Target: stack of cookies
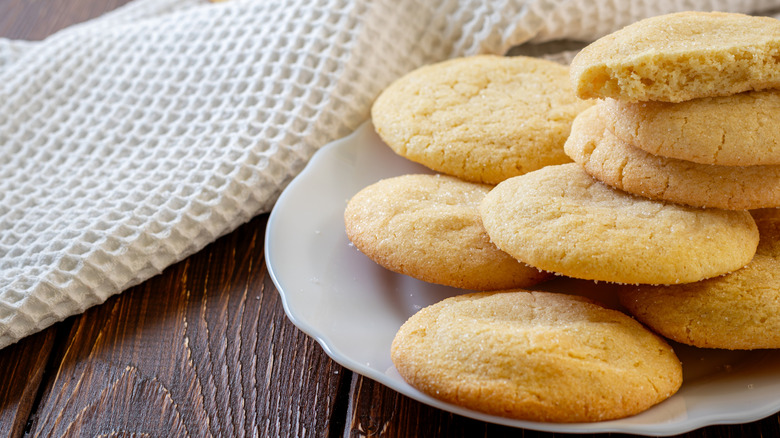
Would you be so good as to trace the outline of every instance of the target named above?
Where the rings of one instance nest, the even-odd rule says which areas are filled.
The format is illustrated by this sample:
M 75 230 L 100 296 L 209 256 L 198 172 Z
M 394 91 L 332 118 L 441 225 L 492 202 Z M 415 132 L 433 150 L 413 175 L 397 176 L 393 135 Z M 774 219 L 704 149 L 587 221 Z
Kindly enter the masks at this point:
M 571 64 L 573 85 L 579 97 L 602 99 L 578 120 L 566 145 L 566 152 L 592 176 L 614 187 L 643 197 L 701 207 L 742 210 L 780 206 L 780 113 L 780 21 L 772 18 L 720 13 L 685 12 L 643 20 L 599 40 L 582 50 Z
M 682 383 L 682 366 L 665 338 L 701 347 L 733 349 L 780 348 L 780 282 L 773 273 L 780 269 L 780 209 L 780 160 L 780 77 L 780 23 L 772 19 L 720 13 L 680 13 L 644 20 L 586 46 L 569 68 L 533 58 L 470 57 L 424 67 L 396 81 L 374 102 L 372 117 L 377 133 L 397 154 L 429 167 L 436 175 L 406 175 L 377 182 L 355 195 L 344 210 L 347 236 L 361 252 L 388 269 L 429 282 L 482 292 L 458 295 L 418 311 L 400 329 L 392 345 L 392 359 L 400 374 L 413 386 L 434 397 L 486 413 L 534 421 L 575 422 L 615 419 L 639 413 L 675 394 Z M 553 274 L 620 284 L 621 312 L 576 295 L 524 291 Z
M 775 274 L 780 266 L 780 165 L 780 21 L 770 18 L 735 14 L 686 12 L 644 20 L 600 40 L 583 50 L 572 62 L 572 83 L 579 97 L 601 99 L 576 119 L 564 150 L 593 177 L 613 187 L 642 197 L 699 207 L 733 210 L 750 210 L 760 237 L 755 255 L 745 267 L 722 276 L 684 284 L 624 286 L 620 291 L 620 302 L 635 317 L 669 339 L 700 347 L 730 349 L 780 348 L 780 283 Z

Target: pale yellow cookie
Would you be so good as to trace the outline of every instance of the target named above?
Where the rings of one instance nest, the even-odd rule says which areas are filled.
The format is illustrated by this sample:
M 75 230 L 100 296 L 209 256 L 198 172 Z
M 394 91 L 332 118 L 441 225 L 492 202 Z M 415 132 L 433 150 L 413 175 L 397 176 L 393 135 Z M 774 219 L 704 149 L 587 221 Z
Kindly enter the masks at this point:
M 583 297 L 545 292 L 506 291 L 494 293 L 478 293 L 452 297 L 420 310 L 401 327 L 392 344 L 391 355 L 396 368 L 404 379 L 421 391 L 444 401 L 489 414 L 525 420 L 549 422 L 591 422 L 620 418 L 639 413 L 673 395 L 682 383 L 681 364 L 668 344 L 623 313 L 603 307 Z
M 645 199 L 611 188 L 589 176 L 579 164 L 571 163 L 542 169 L 501 182 L 486 196 L 480 207 L 484 226 L 493 242 L 501 249 L 531 266 L 576 278 L 623 283 L 669 284 L 693 282 L 730 272 L 745 266 L 753 257 L 758 241 L 758 232 L 754 221 L 748 212 L 696 208 Z
M 696 98 L 729 95 L 745 91 L 780 87 L 780 21 L 769 17 L 757 17 L 731 13 L 711 12 L 681 12 L 644 19 L 597 40 L 577 54 L 571 64 L 571 78 L 576 94 L 582 98 L 612 98 L 629 101 L 656 101 L 679 102 Z
M 700 163 L 730 166 L 780 165 L 780 106 L 780 90 L 761 91 L 748 92 L 727 96 L 697 99 L 680 103 L 650 102 L 631 103 L 608 99 L 599 104 L 604 119 L 615 135 L 631 144 L 652 154 Z
M 525 173 L 547 165 L 570 161 L 563 151 L 563 145 L 575 115 L 591 104 L 574 96 L 568 81 L 568 67 L 549 61 L 527 57 L 505 57 L 485 55 L 455 59 L 423 67 L 404 76 L 393 83 L 376 99 L 371 112 L 376 131 L 386 144 L 400 155 L 437 171 L 475 182 L 495 184 L 509 177 Z
M 699 207 L 709 207 L 733 210 L 742 210 L 780 206 L 780 165 L 750 166 L 744 167 L 709 165 L 652 155 L 617 138 L 608 128 L 607 117 L 602 114 L 602 104 L 598 104 L 579 115 L 573 125 L 572 132 L 565 145 L 565 151 L 576 162 L 582 165 L 587 173 L 610 186 L 647 198 L 673 202 Z
M 636 317 L 662 335 L 679 342 L 705 348 L 736 349 L 751 349 L 780 348 L 780 235 L 780 212 L 776 209 L 754 212 L 761 236 L 756 255 L 746 267 L 727 275 L 685 285 L 626 287 L 619 291 L 620 302 Z
M 548 277 L 546 273 L 524 265 L 500 250 L 488 239 L 478 212 L 478 206 L 491 186 L 461 181 L 454 177 L 434 175 L 405 175 L 380 181 L 363 189 L 350 200 L 345 211 L 345 221 L 347 236 L 354 245 L 368 257 L 389 270 L 429 282 L 471 290 L 489 290 L 530 286 Z

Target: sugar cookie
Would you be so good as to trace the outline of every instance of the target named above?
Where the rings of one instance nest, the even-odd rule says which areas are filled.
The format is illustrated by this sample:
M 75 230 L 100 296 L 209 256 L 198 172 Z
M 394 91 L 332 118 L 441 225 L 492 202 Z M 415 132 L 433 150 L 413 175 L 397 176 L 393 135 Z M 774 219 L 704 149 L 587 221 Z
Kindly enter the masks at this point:
M 472 290 L 491 290 L 515 287 L 526 287 L 545 279 L 549 275 L 518 262 L 491 243 L 482 225 L 477 206 L 491 187 L 462 181 L 453 177 L 433 175 L 406 175 L 383 180 L 364 188 L 349 201 L 345 211 L 345 221 L 347 236 L 360 251 L 383 267 L 424 281 Z
M 760 233 L 760 241 L 755 257 L 746 267 L 727 275 L 685 285 L 624 287 L 619 292 L 620 302 L 636 317 L 662 335 L 679 342 L 705 348 L 736 349 L 751 349 L 780 348 L 780 279 L 777 275 L 780 270 L 780 212 L 776 208 L 754 212 Z
M 677 391 L 682 381 L 681 364 L 668 344 L 628 316 L 618 311 L 605 308 L 583 297 L 546 292 L 505 291 L 494 293 L 478 293 L 456 296 L 422 309 L 402 325 L 392 344 L 391 357 L 401 376 L 419 390 L 441 400 L 490 414 L 534 421 L 555 422 L 589 422 L 621 418 L 641 412 L 669 397 Z
M 748 212 L 696 208 L 644 199 L 611 188 L 587 175 L 579 164 L 571 163 L 542 169 L 501 182 L 486 196 L 480 206 L 484 226 L 493 242 L 501 249 L 531 266 L 576 278 L 623 283 L 671 284 L 692 282 L 734 271 L 746 265 L 754 255 L 758 240 L 758 232 L 754 221 Z
M 773 18 L 718 12 L 681 12 L 644 19 L 595 41 L 576 55 L 571 64 L 571 76 L 574 90 L 580 98 L 612 98 L 629 101 L 656 101 L 679 102 L 696 98 L 728 95 L 746 91 L 780 87 L 780 21 Z
M 727 96 L 697 99 L 680 103 L 650 102 L 631 103 L 608 99 L 599 104 L 604 119 L 616 136 L 629 143 L 652 154 L 705 164 L 732 166 L 775 165 L 780 164 L 780 110 L 780 90 L 766 90 L 755 92 L 748 92 Z
M 780 206 L 780 165 L 749 166 L 743 167 L 711 165 L 652 155 L 617 138 L 608 128 L 607 117 L 601 113 L 602 103 L 582 112 L 574 122 L 572 132 L 565 145 L 565 151 L 576 162 L 582 165 L 587 173 L 610 186 L 641 196 L 653 199 L 674 202 L 699 207 L 709 207 L 733 210 L 742 210 Z
M 507 57 L 484 55 L 455 59 L 422 67 L 395 81 L 376 99 L 371 112 L 375 128 L 380 137 L 398 154 L 440 172 L 474 182 L 495 184 L 509 177 L 525 173 L 547 165 L 564 163 L 570 161 L 563 151 L 563 145 L 575 115 L 592 103 L 575 98 L 568 81 L 568 67 L 549 61 L 527 57 Z

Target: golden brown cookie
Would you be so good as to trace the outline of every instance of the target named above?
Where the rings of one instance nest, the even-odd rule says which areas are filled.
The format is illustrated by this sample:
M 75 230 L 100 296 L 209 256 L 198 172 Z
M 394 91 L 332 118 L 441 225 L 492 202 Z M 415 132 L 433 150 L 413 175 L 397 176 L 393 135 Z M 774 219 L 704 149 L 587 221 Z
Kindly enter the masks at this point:
M 491 186 L 465 182 L 453 177 L 436 175 L 406 175 L 379 181 L 363 189 L 350 200 L 345 211 L 345 221 L 347 236 L 356 247 L 368 257 L 389 270 L 429 282 L 473 290 L 490 290 L 530 286 L 548 277 L 547 274 L 518 262 L 491 243 L 482 225 L 477 207 Z
M 764 91 L 748 92 L 727 96 L 697 99 L 680 103 L 650 102 L 631 103 L 608 99 L 599 104 L 604 119 L 616 136 L 629 143 L 652 154 L 705 164 L 732 166 L 774 165 L 780 164 L 780 107 L 780 90 L 766 90 Z
M 780 247 L 780 212 L 775 208 L 753 212 L 760 232 L 760 241 L 755 257 L 746 267 L 727 275 L 685 285 L 624 287 L 619 292 L 620 302 L 637 318 L 662 335 L 679 342 L 705 348 L 736 349 L 751 349 L 780 348 Z
M 644 19 L 595 41 L 576 55 L 571 64 L 571 78 L 576 94 L 582 98 L 611 98 L 628 101 L 654 101 L 679 102 L 696 98 L 729 95 L 745 91 L 780 87 L 780 21 L 773 18 L 716 12 L 681 12 Z
M 505 57 L 485 55 L 455 59 L 422 67 L 395 81 L 375 101 L 371 112 L 374 126 L 380 137 L 398 154 L 440 172 L 474 182 L 495 184 L 509 177 L 525 173 L 550 164 L 558 164 L 570 161 L 563 151 L 563 145 L 575 115 L 592 103 L 575 98 L 568 81 L 568 67 L 549 61 L 526 57 Z
M 610 131 L 600 103 L 579 115 L 573 125 L 572 132 L 565 145 L 565 151 L 593 177 L 613 187 L 643 197 L 701 207 L 709 207 L 733 210 L 742 210 L 780 206 L 780 165 L 749 166 L 745 167 L 710 165 L 652 155 L 621 140 Z
M 419 390 L 441 400 L 485 413 L 525 420 L 549 422 L 590 422 L 621 418 L 641 412 L 669 397 L 677 391 L 682 381 L 681 364 L 668 344 L 623 313 L 603 307 L 583 297 L 545 292 L 505 291 L 494 293 L 477 293 L 452 297 L 420 310 L 401 327 L 392 344 L 392 360 L 402 377 Z
M 753 257 L 758 241 L 758 232 L 754 221 L 748 212 L 696 208 L 645 199 L 614 189 L 592 178 L 576 162 L 542 169 L 501 182 L 486 196 L 480 207 L 484 226 L 493 242 L 500 248 L 516 258 L 532 266 L 576 278 L 623 283 L 669 284 L 693 282 L 730 272 L 745 266 Z

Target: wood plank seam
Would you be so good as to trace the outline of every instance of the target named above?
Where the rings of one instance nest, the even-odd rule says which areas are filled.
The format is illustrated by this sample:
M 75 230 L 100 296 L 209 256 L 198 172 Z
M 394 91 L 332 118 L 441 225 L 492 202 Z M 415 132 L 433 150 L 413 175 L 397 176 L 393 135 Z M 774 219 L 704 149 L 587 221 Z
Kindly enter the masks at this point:
M 351 398 L 351 383 L 353 379 L 353 372 L 345 368 L 341 367 L 341 375 L 338 383 L 338 387 L 334 398 L 332 404 L 331 412 L 329 416 L 327 432 L 327 437 L 340 437 L 349 421 L 347 417 Z
M 21 437 L 32 433 L 37 423 L 39 409 L 46 391 L 47 385 L 43 383 L 53 380 L 52 376 L 56 376 L 59 371 L 59 367 L 67 351 L 68 339 L 76 317 L 71 317 L 47 329 L 55 331 L 55 335 L 44 367 L 37 382 L 36 392 L 26 417 L 22 431 L 13 430 L 11 436 Z

